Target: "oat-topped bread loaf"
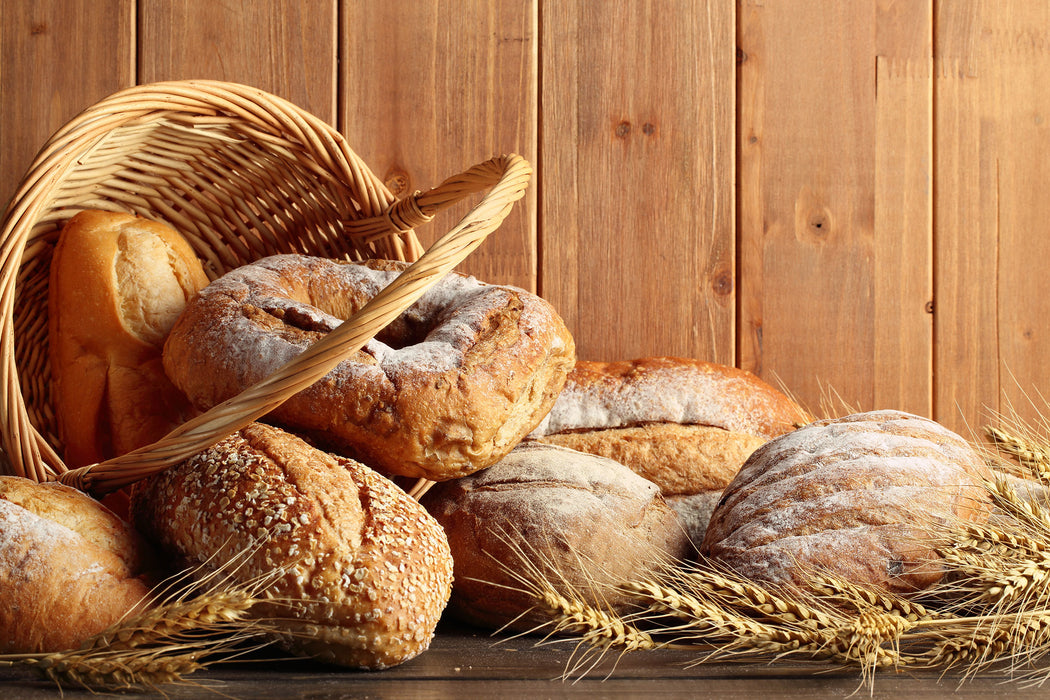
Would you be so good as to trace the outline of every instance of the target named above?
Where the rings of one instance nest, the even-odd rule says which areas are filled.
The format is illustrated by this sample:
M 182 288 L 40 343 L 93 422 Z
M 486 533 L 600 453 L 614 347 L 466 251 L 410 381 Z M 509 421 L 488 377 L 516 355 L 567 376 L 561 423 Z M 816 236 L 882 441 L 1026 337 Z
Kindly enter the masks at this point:
M 548 417 L 529 435 L 533 439 L 615 459 L 658 485 L 699 546 L 713 505 L 749 455 L 764 442 L 809 421 L 804 411 L 786 395 L 746 370 L 693 359 L 669 357 L 654 357 L 618 362 L 577 361 Z
M 298 437 L 262 424 L 252 424 L 189 460 L 139 484 L 133 490 L 132 507 L 136 523 L 166 551 L 202 576 L 246 550 L 253 552 L 235 576 L 245 582 L 284 569 L 267 593 L 284 602 L 252 608 L 255 614 L 277 618 L 283 645 L 292 652 L 355 668 L 380 669 L 399 664 L 427 649 L 450 593 L 453 565 L 443 530 L 421 506 L 386 478 L 358 463 L 315 449 Z
M 556 590 L 565 592 L 569 586 L 585 595 L 598 591 L 604 608 L 622 606 L 626 600 L 600 584 L 619 583 L 658 565 L 688 555 L 688 541 L 673 512 L 662 499 L 656 486 L 615 461 L 555 446 L 525 442 L 490 468 L 463 478 L 437 484 L 422 499 L 447 532 L 455 564 L 455 581 L 450 609 L 459 619 L 481 627 L 529 630 L 549 620 L 549 615 L 529 612 L 536 600 L 522 591 L 514 572 L 525 573 L 530 567 L 548 578 Z
M 726 564 L 750 579 L 778 584 L 805 585 L 806 568 L 826 569 L 853 581 L 904 593 L 927 587 L 942 579 L 943 571 L 931 542 L 931 525 L 955 518 L 973 521 L 985 520 L 990 512 L 989 496 L 980 483 L 990 475 L 983 461 L 966 440 L 930 419 L 895 411 L 876 411 L 816 422 L 769 442 L 754 452 L 725 491 L 713 515 L 702 548 L 702 553 Z
M 0 476 L 0 653 L 36 653 L 73 649 L 141 606 L 148 605 L 152 551 L 126 523 L 89 496 L 56 482 L 40 483 L 14 476 Z

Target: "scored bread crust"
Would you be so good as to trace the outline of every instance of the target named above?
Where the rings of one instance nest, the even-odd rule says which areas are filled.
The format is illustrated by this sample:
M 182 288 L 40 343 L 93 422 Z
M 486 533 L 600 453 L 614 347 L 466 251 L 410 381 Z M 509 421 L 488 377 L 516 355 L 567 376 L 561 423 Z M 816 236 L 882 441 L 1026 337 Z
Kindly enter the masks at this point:
M 168 225 L 121 212 L 82 211 L 70 219 L 61 231 L 51 263 L 48 301 L 50 362 L 57 427 L 67 465 L 75 467 L 96 463 L 155 442 L 193 414 L 187 399 L 168 380 L 161 361 L 163 339 L 188 300 L 209 282 L 199 261 L 187 241 Z
M 768 438 L 781 434 L 809 421 L 805 412 L 787 396 L 748 371 L 728 366 L 688 358 L 668 357 L 650 357 L 616 362 L 577 361 L 554 408 L 530 435 L 535 438 L 559 432 L 614 428 L 655 422 L 706 425 Z
M 746 370 L 686 358 L 656 357 L 616 362 L 577 361 L 548 417 L 528 436 L 533 439 L 615 459 L 658 484 L 665 496 L 686 495 L 724 488 L 750 453 L 771 437 L 790 431 L 807 420 L 803 411 L 788 397 Z
M 404 662 L 426 649 L 450 594 L 453 565 L 443 530 L 418 503 L 387 479 L 357 462 L 318 450 L 296 436 L 256 422 L 187 461 L 135 486 L 131 510 L 140 529 L 199 576 L 245 553 L 245 563 L 236 569 L 235 577 L 245 582 L 282 571 L 266 593 L 279 602 L 253 607 L 254 615 L 273 618 L 283 646 L 294 653 L 354 668 L 381 669 Z
M 805 586 L 808 569 L 828 570 L 852 581 L 903 594 L 925 588 L 939 581 L 944 572 L 933 544 L 933 528 L 953 520 L 983 522 L 990 511 L 990 498 L 981 484 L 990 474 L 977 452 L 963 438 L 928 419 L 896 411 L 875 411 L 819 421 L 766 443 L 748 459 L 715 508 L 700 552 L 757 581 Z
M 524 591 L 523 580 L 537 576 L 545 577 L 557 592 L 587 595 L 604 609 L 624 611 L 631 604 L 628 597 L 616 593 L 615 586 L 687 555 L 691 546 L 676 517 L 653 484 L 614 461 L 556 446 L 524 442 L 494 466 L 463 478 L 434 485 L 421 500 L 446 530 L 454 558 L 455 583 L 449 609 L 461 620 L 485 628 L 527 631 L 551 620 L 549 614 L 536 611 L 537 599 Z
M 146 567 L 153 561 L 147 546 L 123 521 L 87 495 L 55 482 L 39 483 L 18 477 L 0 475 L 0 653 L 39 653 L 72 649 L 148 603 L 150 579 Z
M 360 350 L 312 386 L 292 396 L 268 416 L 268 420 L 311 437 L 315 441 L 389 475 L 445 480 L 476 471 L 496 462 L 533 429 L 554 402 L 576 357 L 572 336 L 552 307 L 538 296 L 513 287 L 489 285 L 453 272 L 430 286 L 419 300 Z M 180 319 L 167 341 L 163 360 L 170 377 L 202 410 L 224 401 L 285 365 L 353 314 L 408 267 L 406 263 L 376 260 L 350 264 L 306 255 L 276 255 L 233 270 L 206 288 Z

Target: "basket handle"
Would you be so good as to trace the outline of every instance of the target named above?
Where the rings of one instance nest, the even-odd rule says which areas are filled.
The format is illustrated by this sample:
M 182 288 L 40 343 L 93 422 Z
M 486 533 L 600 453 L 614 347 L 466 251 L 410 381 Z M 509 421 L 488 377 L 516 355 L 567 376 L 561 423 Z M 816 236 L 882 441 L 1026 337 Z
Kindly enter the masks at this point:
M 129 485 L 189 458 L 273 410 L 288 398 L 316 382 L 347 357 L 358 351 L 376 334 L 416 301 L 432 283 L 443 277 L 471 253 L 500 225 L 527 187 L 532 170 L 525 158 L 513 154 L 494 158 L 472 168 L 424 194 L 413 197 L 414 203 L 403 208 L 435 211 L 486 187 L 491 188 L 454 228 L 441 238 L 356 313 L 301 354 L 268 377 L 175 429 L 155 443 L 103 462 L 64 472 L 59 477 L 60 482 L 100 495 Z M 400 214 L 400 209 L 392 207 L 383 216 L 362 220 L 362 226 L 374 227 Z

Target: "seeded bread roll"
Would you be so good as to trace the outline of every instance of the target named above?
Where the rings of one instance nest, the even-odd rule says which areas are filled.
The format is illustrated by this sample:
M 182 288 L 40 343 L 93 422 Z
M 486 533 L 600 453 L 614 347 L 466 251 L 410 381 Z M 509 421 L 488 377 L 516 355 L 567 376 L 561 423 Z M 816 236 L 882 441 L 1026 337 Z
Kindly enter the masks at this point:
M 816 422 L 766 443 L 750 457 L 715 508 L 701 552 L 726 564 L 752 580 L 798 586 L 806 585 L 806 569 L 825 569 L 856 582 L 903 594 L 928 587 L 940 580 L 944 572 L 931 541 L 931 525 L 955 519 L 977 522 L 986 520 L 991 509 L 990 498 L 980 482 L 990 475 L 984 462 L 966 440 L 929 419 L 895 411 L 876 411 Z
M 190 245 L 170 226 L 128 214 L 102 211 L 83 211 L 71 218 L 62 229 L 50 266 L 49 301 L 49 344 L 57 427 L 64 449 L 64 461 L 73 467 L 96 463 L 154 442 L 193 414 L 188 402 L 166 377 L 161 360 L 163 341 L 188 300 L 209 282 Z
M 687 358 L 653 357 L 621 362 L 577 361 L 548 417 L 528 436 L 532 439 L 610 458 L 623 464 L 660 486 L 661 492 L 681 516 L 697 546 L 702 541 L 712 501 L 716 500 L 750 454 L 768 440 L 808 421 L 804 411 L 788 397 L 748 371 Z
M 152 560 L 149 549 L 130 527 L 96 501 L 80 492 L 57 483 L 38 483 L 20 477 L 0 476 L 0 653 L 28 653 L 60 651 L 79 647 L 81 643 L 147 602 L 149 587 L 147 571 Z
M 550 445 L 523 443 L 492 467 L 467 477 L 434 485 L 422 501 L 447 531 L 455 565 L 455 581 L 450 609 L 460 620 L 482 627 L 528 630 L 550 619 L 542 614 L 526 612 L 538 602 L 519 590 L 522 584 L 508 571 L 526 572 L 530 566 L 545 575 L 558 590 L 565 591 L 567 585 L 586 594 L 594 583 L 620 582 L 668 560 L 685 556 L 690 545 L 673 512 L 664 502 L 656 486 L 613 460 Z M 624 600 L 598 585 L 603 604 L 621 608 Z
M 282 645 L 294 653 L 337 664 L 364 669 L 381 669 L 404 662 L 427 649 L 450 593 L 453 566 L 443 530 L 418 503 L 384 477 L 359 463 L 318 450 L 295 436 L 262 424 L 252 424 L 189 460 L 139 485 L 133 490 L 132 509 L 137 525 L 166 551 L 202 576 L 240 553 L 254 548 L 244 565 L 237 568 L 236 576 L 245 581 L 284 570 L 267 593 L 286 602 L 252 608 L 254 613 L 279 619 Z

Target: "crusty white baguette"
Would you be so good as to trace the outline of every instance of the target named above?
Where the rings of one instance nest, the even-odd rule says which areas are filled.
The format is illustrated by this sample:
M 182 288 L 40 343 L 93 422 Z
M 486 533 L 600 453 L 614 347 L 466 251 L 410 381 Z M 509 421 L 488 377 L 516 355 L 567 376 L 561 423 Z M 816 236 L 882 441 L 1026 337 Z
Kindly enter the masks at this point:
M 132 501 L 133 520 L 161 549 L 202 576 L 245 552 L 252 552 L 234 574 L 244 582 L 280 573 L 267 592 L 280 602 L 252 607 L 252 612 L 273 619 L 284 647 L 295 653 L 350 667 L 378 670 L 404 662 L 428 648 L 452 585 L 452 562 L 444 531 L 418 503 L 384 477 L 357 462 L 318 450 L 294 435 L 256 422 L 181 464 L 135 486 Z
M 74 648 L 148 601 L 149 586 L 148 570 L 152 557 L 146 544 L 122 521 L 86 494 L 54 482 L 40 484 L 20 477 L 0 476 L 0 653 L 30 653 L 59 651 Z
M 188 402 L 166 377 L 161 362 L 162 342 L 189 299 L 209 282 L 190 245 L 170 226 L 124 213 L 84 210 L 70 219 L 61 231 L 50 267 L 49 298 L 49 349 L 57 427 L 67 465 L 75 467 L 99 462 L 156 441 L 192 414 Z

